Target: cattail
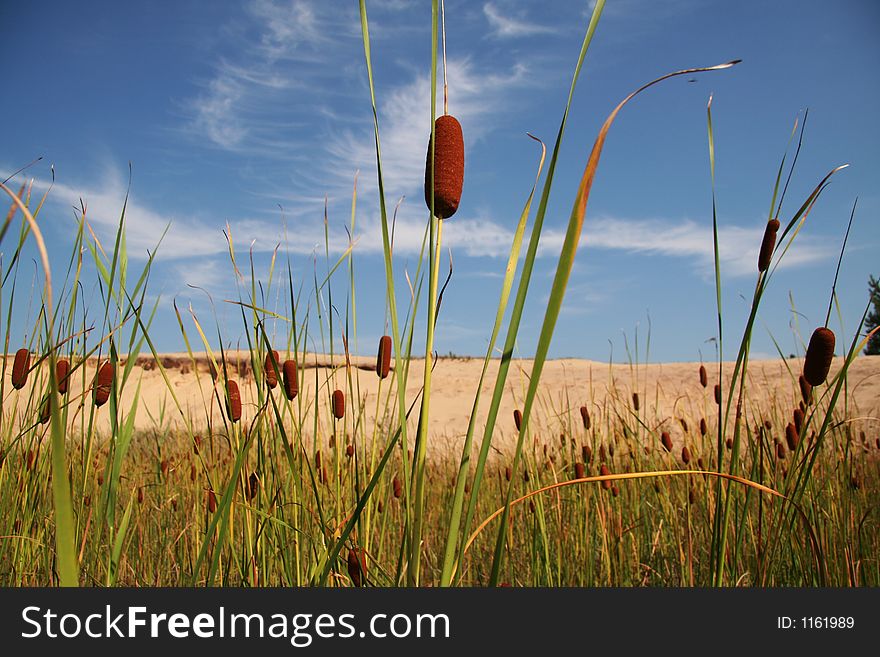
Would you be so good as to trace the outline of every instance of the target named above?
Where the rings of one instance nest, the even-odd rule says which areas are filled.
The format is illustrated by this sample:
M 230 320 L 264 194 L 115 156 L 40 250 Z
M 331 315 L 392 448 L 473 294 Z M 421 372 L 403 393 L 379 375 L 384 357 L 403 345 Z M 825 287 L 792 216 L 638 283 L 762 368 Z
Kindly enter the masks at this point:
M 880 450 L 880 438 L 877 438 L 875 444 L 877 449 Z
M 671 452 L 673 445 L 672 440 L 670 435 L 667 431 L 663 431 L 661 435 L 661 442 L 663 446 L 667 452 Z
M 699 377 L 700 383 L 702 387 L 706 388 L 708 384 L 708 377 L 706 367 L 700 364 L 699 373 Z
M 583 462 L 587 464 L 591 462 L 592 455 L 592 451 L 590 446 L 585 443 L 582 447 L 582 454 Z
M 804 404 L 809 405 L 811 401 L 812 395 L 812 387 L 807 381 L 803 374 L 800 374 L 798 380 L 800 389 Z
M 252 500 L 257 497 L 259 486 L 259 478 L 256 472 L 252 472 L 249 477 L 248 481 L 247 492 L 248 499 Z
M 619 489 L 617 485 L 615 484 L 616 485 L 612 485 L 611 489 L 613 497 L 618 497 L 619 493 Z
M 585 405 L 580 407 L 580 412 L 582 419 L 583 426 L 585 430 L 589 430 L 591 425 L 590 417 L 588 409 Z
M 599 451 L 599 455 L 600 463 L 604 463 L 606 460 L 606 450 L 605 445 L 603 442 L 600 446 Z
M 794 427 L 797 433 L 800 434 L 804 423 L 804 412 L 800 408 L 796 408 L 793 412 Z
M 99 472 L 96 477 L 98 486 L 100 487 L 103 486 L 104 480 L 104 476 L 103 472 Z
M 33 467 L 35 460 L 36 456 L 34 451 L 29 449 L 27 454 L 26 465 L 26 470 L 30 471 Z
M 47 424 L 51 418 L 51 391 L 44 399 L 41 410 L 40 423 L 43 425 Z
M 693 505 L 696 501 L 696 492 L 693 486 L 689 489 L 689 493 L 688 498 L 689 504 Z
M 350 458 L 354 455 L 354 449 L 353 445 L 349 443 L 346 447 L 346 451 L 345 452 L 347 457 Z
M 442 115 L 435 120 L 434 131 L 436 142 L 432 143 L 430 139 L 426 158 L 425 181 L 425 200 L 430 211 L 432 204 L 432 189 L 433 191 L 433 214 L 442 220 L 451 217 L 457 210 L 462 192 L 464 171 L 464 147 L 462 130 L 458 120 L 450 115 Z M 434 149 L 433 180 L 431 163 L 432 145 Z
M 389 375 L 392 351 L 392 342 L 391 337 L 387 335 L 383 335 L 380 339 L 378 349 L 376 371 L 380 379 L 384 379 Z
M 334 449 L 336 444 L 336 442 L 335 433 L 331 433 L 328 439 L 328 445 L 330 449 Z
M 228 397 L 226 401 L 226 410 L 230 421 L 234 423 L 240 419 L 242 410 L 240 393 L 238 385 L 235 381 L 229 380 L 227 383 L 227 389 Z
M 776 455 L 779 460 L 784 460 L 786 453 L 784 445 L 781 443 L 776 443 Z
M 70 364 L 68 360 L 64 359 L 61 359 L 56 362 L 56 377 L 58 388 L 58 392 L 62 395 L 66 394 L 68 389 L 68 377 L 70 369 Z
M 517 431 L 520 431 L 521 427 L 522 419 L 522 414 L 519 409 L 515 409 L 513 413 L 514 423 Z
M 400 498 L 402 493 L 402 483 L 396 475 L 392 480 L 393 496 L 396 498 Z
M 640 407 L 639 398 L 638 392 L 633 392 L 632 395 L 632 399 L 633 407 L 635 411 L 639 411 Z
M 580 479 L 585 477 L 585 468 L 584 464 L 580 462 L 576 462 L 574 466 L 574 479 Z
M 715 403 L 720 406 L 722 402 L 721 392 L 721 388 L 720 384 L 715 384 L 714 389 L 714 393 Z
M 279 361 L 279 357 L 278 352 L 273 350 L 267 353 L 264 365 L 264 369 L 267 383 L 270 389 L 274 389 L 277 385 L 278 381 L 276 370 L 277 365 Z
M 529 472 L 527 468 L 523 469 L 522 477 L 524 482 L 528 483 L 530 480 L 530 476 Z
M 12 371 L 12 384 L 15 389 L 21 389 L 26 383 L 30 366 L 30 360 L 31 356 L 29 350 L 25 348 L 21 348 L 15 354 Z
M 345 398 L 344 393 L 338 389 L 333 392 L 332 403 L 333 414 L 336 419 L 342 419 L 345 414 Z
M 686 465 L 690 463 L 691 457 L 690 453 L 687 446 L 683 446 L 681 452 L 681 461 Z
M 384 511 L 384 504 L 382 500 L 379 500 L 377 504 L 377 509 L 378 513 L 383 513 Z
M 193 454 L 197 456 L 200 452 L 201 443 L 201 439 L 200 435 L 195 435 L 193 438 Z
M 106 361 L 101 367 L 98 372 L 93 392 L 93 399 L 95 406 L 99 407 L 108 401 L 110 395 L 114 374 L 114 369 L 111 361 Z
M 734 443 L 734 442 L 733 438 L 727 438 L 725 442 L 726 446 L 728 450 L 732 450 Z
M 138 488 L 137 496 L 137 500 L 139 504 L 143 504 L 144 500 L 144 492 L 142 487 Z
M 705 418 L 701 418 L 700 423 L 700 432 L 701 436 L 705 436 L 707 434 L 708 430 L 707 422 L 706 422 Z
M 834 353 L 835 343 L 835 335 L 829 328 L 819 327 L 812 334 L 805 357 L 803 373 L 807 382 L 813 386 L 821 385 L 826 380 Z
M 786 441 L 790 450 L 794 452 L 799 442 L 799 432 L 793 423 L 789 423 L 786 427 Z
M 615 452 L 615 448 L 613 443 L 609 443 L 608 452 L 609 452 L 609 456 L 612 460 L 613 459 Z
M 611 473 L 608 467 L 603 463 L 600 469 L 600 476 L 606 476 L 611 474 Z M 612 485 L 612 480 L 604 480 L 601 484 L 603 489 L 607 490 L 611 489 Z
M 688 425 L 685 419 L 686 418 L 680 418 L 679 420 L 683 430 L 686 433 L 688 433 Z
M 508 483 L 511 480 L 512 476 L 512 470 L 511 466 L 506 466 L 504 472 L 505 479 Z
M 217 508 L 217 501 L 215 493 L 212 489 L 208 489 L 207 493 L 207 497 L 206 504 L 208 512 L 215 513 Z M 176 500 L 172 500 L 173 503 Z
M 773 251 L 775 246 L 777 234 L 781 223 L 776 219 L 771 219 L 767 224 L 760 249 L 758 261 L 758 272 L 765 272 L 769 267 Z
M 83 506 L 87 508 L 91 506 L 91 497 L 90 495 L 86 495 L 83 499 Z
M 295 360 L 286 360 L 283 365 L 282 371 L 283 377 L 283 383 L 286 396 L 288 400 L 293 400 L 296 396 L 298 391 L 297 365 Z
M 172 510 L 176 512 L 178 505 L 178 503 L 177 498 L 172 498 L 170 502 L 171 504 Z
M 697 465 L 698 469 L 705 469 L 704 461 L 703 461 L 702 457 L 698 457 L 697 461 Z
M 351 548 L 348 553 L 347 564 L 348 572 L 354 586 L 359 587 L 363 586 L 366 575 L 366 551 L 362 548 Z
M 195 482 L 197 474 L 197 472 L 195 464 L 192 464 L 190 470 L 190 480 L 191 482 Z
M 168 472 L 170 467 L 170 463 L 167 459 L 163 459 L 160 463 L 160 470 L 163 477 L 167 477 Z
M 764 420 L 764 427 L 766 431 L 771 431 L 772 429 L 772 423 L 768 420 Z

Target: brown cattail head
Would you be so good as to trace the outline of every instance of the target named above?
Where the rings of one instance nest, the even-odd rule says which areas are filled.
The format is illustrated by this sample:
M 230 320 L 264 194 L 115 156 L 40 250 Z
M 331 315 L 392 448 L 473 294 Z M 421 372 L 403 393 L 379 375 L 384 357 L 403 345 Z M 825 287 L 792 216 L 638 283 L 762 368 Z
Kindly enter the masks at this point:
M 252 472 L 249 477 L 248 482 L 247 490 L 246 490 L 248 499 L 252 500 L 257 497 L 259 486 L 259 478 L 256 472 Z
M 733 448 L 734 442 L 733 438 L 727 438 L 725 442 L 726 446 L 728 450 L 732 450 Z
M 588 409 L 585 405 L 580 407 L 580 412 L 582 419 L 583 426 L 585 430 L 589 430 L 591 425 L 590 417 Z
M 139 504 L 143 504 L 144 500 L 144 492 L 142 487 L 138 488 L 137 496 L 137 500 Z
M 776 241 L 777 233 L 781 223 L 776 219 L 771 219 L 767 224 L 760 249 L 758 261 L 758 272 L 765 272 L 769 267 Z
M 673 445 L 672 440 L 670 435 L 668 431 L 663 431 L 661 435 L 661 442 L 663 446 L 667 452 L 671 452 Z
M 349 443 L 346 447 L 346 451 L 345 452 L 347 457 L 350 458 L 354 455 L 354 449 L 353 445 Z
M 613 497 L 618 497 L 619 493 L 619 489 L 617 485 L 615 484 L 616 485 L 612 485 L 611 489 Z
M 464 171 L 464 147 L 462 130 L 459 121 L 450 115 L 443 115 L 436 119 L 434 127 L 435 135 L 433 177 L 431 164 L 432 144 L 430 138 L 426 158 L 425 181 L 425 198 L 427 206 L 431 209 L 431 197 L 433 188 L 433 212 L 436 217 L 443 219 L 451 217 L 457 210 L 462 192 Z
M 639 411 L 640 407 L 639 399 L 639 395 L 638 392 L 633 392 L 632 395 L 632 399 L 633 407 L 635 411 Z
M 387 335 L 383 335 L 380 339 L 378 349 L 376 371 L 380 379 L 384 379 L 389 375 L 392 351 L 392 341 L 391 337 Z
M 821 385 L 826 380 L 834 354 L 835 344 L 835 335 L 829 328 L 819 327 L 812 334 L 805 357 L 803 374 L 807 382 L 813 386 Z
M 811 403 L 812 395 L 812 387 L 807 381 L 802 373 L 799 377 L 799 385 L 802 397 L 804 404 L 808 405 Z
M 231 380 L 227 382 L 227 393 L 226 408 L 228 417 L 231 422 L 236 422 L 240 419 L 242 409 L 240 392 L 238 385 L 235 381 Z
M 604 443 L 603 442 L 600 446 L 599 451 L 599 455 L 600 463 L 604 463 L 607 459 L 606 454 L 606 448 Z
M 200 435 L 195 435 L 193 438 L 193 455 L 199 455 L 201 444 L 201 439 Z
M 41 410 L 40 423 L 44 425 L 48 423 L 51 418 L 51 393 L 44 398 Z
M 689 504 L 693 505 L 696 502 L 697 498 L 695 489 L 692 486 L 689 490 L 688 499 Z
M 522 414 L 519 409 L 515 409 L 513 413 L 513 417 L 515 426 L 517 431 L 520 431 L 521 427 L 522 419 Z
M 587 464 L 591 462 L 592 455 L 592 451 L 590 446 L 586 444 L 582 444 L 582 454 L 583 462 Z
M 197 472 L 195 464 L 192 464 L 190 470 L 190 480 L 191 482 L 195 482 L 197 474 Z
M 784 460 L 786 453 L 784 445 L 781 443 L 776 443 L 776 455 L 779 460 Z
M 334 391 L 332 400 L 333 414 L 336 419 L 342 419 L 345 414 L 345 398 L 344 393 L 338 389 Z
M 93 399 L 95 406 L 100 407 L 108 401 L 110 394 L 114 376 L 114 369 L 111 361 L 106 361 L 101 367 L 97 374 L 93 391 Z
M 359 587 L 363 586 L 366 575 L 366 554 L 364 548 L 351 548 L 348 553 L 347 564 L 348 572 L 354 586 Z
M 700 364 L 699 373 L 699 377 L 700 383 L 702 387 L 706 388 L 708 384 L 708 377 L 706 367 Z
M 686 418 L 679 418 L 680 423 L 684 432 L 688 434 L 688 425 L 685 419 Z
M 160 463 L 160 470 L 163 477 L 167 477 L 169 471 L 170 465 L 169 461 L 167 459 L 163 459 Z
M 29 350 L 25 348 L 21 348 L 15 354 L 12 371 L 12 384 L 15 389 L 21 389 L 26 383 L 30 366 L 30 360 L 31 356 Z
M 606 476 L 611 474 L 610 469 L 603 463 L 600 468 L 600 476 Z M 603 489 L 607 490 L 611 489 L 612 485 L 612 480 L 606 480 L 601 483 Z
M 800 408 L 795 408 L 793 412 L 794 427 L 797 433 L 800 434 L 804 423 L 804 411 Z
M 399 478 L 395 476 L 392 481 L 393 495 L 396 498 L 400 498 L 402 493 L 402 484 Z
M 799 432 L 796 427 L 793 423 L 789 423 L 786 427 L 786 441 L 790 450 L 794 452 L 799 442 Z
M 580 479 L 585 477 L 585 468 L 584 464 L 580 462 L 576 462 L 574 466 L 574 479 Z
M 284 362 L 282 370 L 283 378 L 283 382 L 285 394 L 288 400 L 293 400 L 296 396 L 298 391 L 297 365 L 295 360 L 288 360 Z
M 720 406 L 722 401 L 721 390 L 720 384 L 715 384 L 714 389 L 714 395 L 715 403 Z
M 705 436 L 707 434 L 708 430 L 707 422 L 706 422 L 705 418 L 701 418 L 700 423 L 700 432 L 701 436 Z
M 272 390 L 277 386 L 278 380 L 276 372 L 276 367 L 278 366 L 279 360 L 278 352 L 273 350 L 267 353 L 264 365 L 264 370 L 267 384 Z
M 686 465 L 690 463 L 691 457 L 689 450 L 687 446 L 683 446 L 681 452 L 681 461 Z
M 511 466 L 506 466 L 504 472 L 504 476 L 506 481 L 508 482 L 511 480 L 512 476 L 512 470 Z
M 217 509 L 217 501 L 215 493 L 212 489 L 208 489 L 207 493 L 206 506 L 209 513 L 215 513 Z
M 70 364 L 68 360 L 64 359 L 61 359 L 56 362 L 56 377 L 58 388 L 58 392 L 63 395 L 67 393 L 69 381 L 68 382 L 68 377 L 70 370 Z
M 379 500 L 377 504 L 377 510 L 380 514 L 384 512 L 384 504 L 382 500 Z

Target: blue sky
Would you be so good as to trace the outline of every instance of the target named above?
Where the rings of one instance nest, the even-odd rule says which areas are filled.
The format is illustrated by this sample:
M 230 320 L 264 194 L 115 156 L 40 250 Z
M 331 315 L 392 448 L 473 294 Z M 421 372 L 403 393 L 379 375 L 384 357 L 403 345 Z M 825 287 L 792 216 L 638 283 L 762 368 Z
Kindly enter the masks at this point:
M 651 361 L 713 359 L 716 333 L 705 103 L 713 93 L 726 343 L 738 342 L 757 275 L 755 263 L 777 168 L 795 120 L 810 108 L 803 149 L 781 214 L 786 221 L 826 173 L 840 163 L 852 165 L 834 177 L 769 286 L 753 345 L 754 355 L 774 355 L 773 335 L 786 353 L 799 351 L 814 327 L 823 323 L 841 241 L 855 196 L 860 202 L 838 285 L 841 315 L 830 324 L 847 343 L 867 301 L 867 280 L 878 268 L 880 143 L 876 115 L 880 100 L 880 6 L 877 2 L 608 0 L 578 86 L 551 196 L 541 250 L 518 343 L 519 356 L 532 355 L 573 197 L 594 137 L 608 112 L 635 87 L 668 71 L 743 59 L 734 69 L 668 81 L 627 106 L 610 132 L 591 198 L 583 235 L 550 356 L 624 360 L 638 333 L 642 360 L 649 326 Z M 13 182 L 36 178 L 35 189 L 45 189 L 53 164 L 57 180 L 40 218 L 57 269 L 66 267 L 77 200 L 83 198 L 96 234 L 110 242 L 121 209 L 131 161 L 133 177 L 127 216 L 129 253 L 141 262 L 169 220 L 172 226 L 159 251 L 149 291 L 162 299 L 152 334 L 161 350 L 183 349 L 170 301 L 211 323 L 206 296 L 186 284 L 207 288 L 215 299 L 225 338 L 233 344 L 242 338 L 238 310 L 220 300 L 238 297 L 223 232 L 228 223 L 240 259 L 253 243 L 257 273 L 264 281 L 273 249 L 290 258 L 296 281 L 309 288 L 316 267 L 325 272 L 323 206 L 328 198 L 331 258 L 347 248 L 353 180 L 359 170 L 355 257 L 358 321 L 357 352 L 372 353 L 384 327 L 384 281 L 369 98 L 356 2 L 285 1 L 207 2 L 184 1 L 146 3 L 86 2 L 2 3 L 4 100 L 0 107 L 0 180 L 40 155 L 43 159 Z M 462 122 L 466 145 L 465 187 L 458 213 L 445 224 L 444 241 L 454 259 L 454 274 L 444 299 L 436 341 L 438 352 L 482 355 L 489 336 L 513 229 L 534 178 L 538 151 L 527 130 L 552 147 L 590 10 L 589 2 L 447 1 L 449 111 Z M 400 204 L 395 240 L 401 304 L 407 270 L 412 274 L 427 215 L 422 198 L 425 151 L 429 128 L 430 2 L 383 0 L 368 3 L 388 205 Z M 349 274 L 341 270 L 333 278 L 334 303 L 344 307 Z

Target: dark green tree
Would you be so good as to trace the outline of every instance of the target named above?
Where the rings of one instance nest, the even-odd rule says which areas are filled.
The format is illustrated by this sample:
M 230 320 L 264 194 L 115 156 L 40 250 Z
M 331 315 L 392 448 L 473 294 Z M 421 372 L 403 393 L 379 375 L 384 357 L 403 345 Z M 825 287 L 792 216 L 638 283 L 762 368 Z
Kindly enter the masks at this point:
M 880 325 L 880 280 L 874 278 L 873 276 L 869 276 L 869 291 L 871 299 L 872 309 L 867 316 L 865 325 L 868 333 Z M 864 352 L 867 355 L 880 355 L 880 330 L 871 337 L 868 342 Z

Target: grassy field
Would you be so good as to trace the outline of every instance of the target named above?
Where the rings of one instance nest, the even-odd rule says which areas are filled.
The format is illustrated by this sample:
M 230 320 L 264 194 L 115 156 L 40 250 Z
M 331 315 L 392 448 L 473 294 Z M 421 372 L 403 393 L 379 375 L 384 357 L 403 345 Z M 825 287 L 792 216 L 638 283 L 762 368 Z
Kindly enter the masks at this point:
M 2 185 L 12 204 L 0 234 L 3 246 L 1 301 L 6 350 L 0 380 L 0 585 L 452 586 L 875 586 L 880 584 L 880 530 L 877 519 L 879 437 L 875 408 L 859 408 L 850 398 L 850 372 L 867 340 L 861 322 L 851 335 L 835 335 L 827 328 L 834 305 L 833 291 L 825 326 L 815 328 L 804 358 L 792 359 L 776 390 L 751 391 L 749 345 L 763 294 L 837 166 L 789 216 L 779 216 L 798 153 L 779 163 L 746 329 L 729 344 L 724 336 L 714 211 L 719 353 L 731 359 L 691 373 L 701 393 L 672 414 L 657 403 L 657 388 L 633 385 L 599 398 L 585 390 L 546 396 L 539 387 L 584 224 L 592 182 L 615 117 L 636 95 L 672 76 L 721 72 L 737 62 L 675 72 L 643 86 L 615 107 L 596 138 L 575 198 L 540 333 L 515 417 L 501 411 L 571 98 L 605 3 L 600 0 L 587 27 L 550 160 L 540 142 L 536 179 L 515 231 L 487 351 L 463 402 L 469 421 L 455 453 L 431 447 L 435 325 L 445 289 L 441 259 L 443 222 L 452 221 L 464 168 L 436 97 L 442 7 L 433 2 L 432 125 L 426 176 L 426 221 L 422 255 L 402 292 L 382 183 L 381 127 L 372 95 L 385 271 L 387 334 L 372 367 L 356 367 L 347 345 L 358 336 L 354 248 L 333 259 L 311 280 L 297 281 L 282 251 L 262 273 L 230 245 L 230 275 L 237 279 L 244 343 L 232 354 L 216 320 L 175 307 L 185 352 L 173 364 L 157 351 L 149 334 L 159 301 L 148 294 L 152 256 L 140 271 L 131 271 L 126 249 L 124 208 L 114 244 L 101 244 L 82 209 L 67 263 L 50 267 L 38 221 L 43 202 L 26 183 L 18 191 Z M 142 426 L 145 371 L 162 376 L 168 401 Z M 22 253 L 32 242 L 41 260 L 40 287 L 18 285 Z M 87 306 L 81 295 L 86 260 L 97 270 L 100 303 Z M 10 320 L 27 303 L 39 310 L 21 345 Z M 193 378 L 206 402 L 197 408 L 181 399 L 176 382 L 185 375 Z M 365 4 L 360 3 L 366 68 L 373 95 L 369 26 Z M 711 101 L 707 109 L 708 165 L 715 177 Z M 500 451 L 496 442 L 501 433 L 516 436 Z M 322 367 L 306 345 L 321 345 Z M 376 394 L 364 395 L 368 376 Z M 352 233 L 358 199 L 352 196 Z

